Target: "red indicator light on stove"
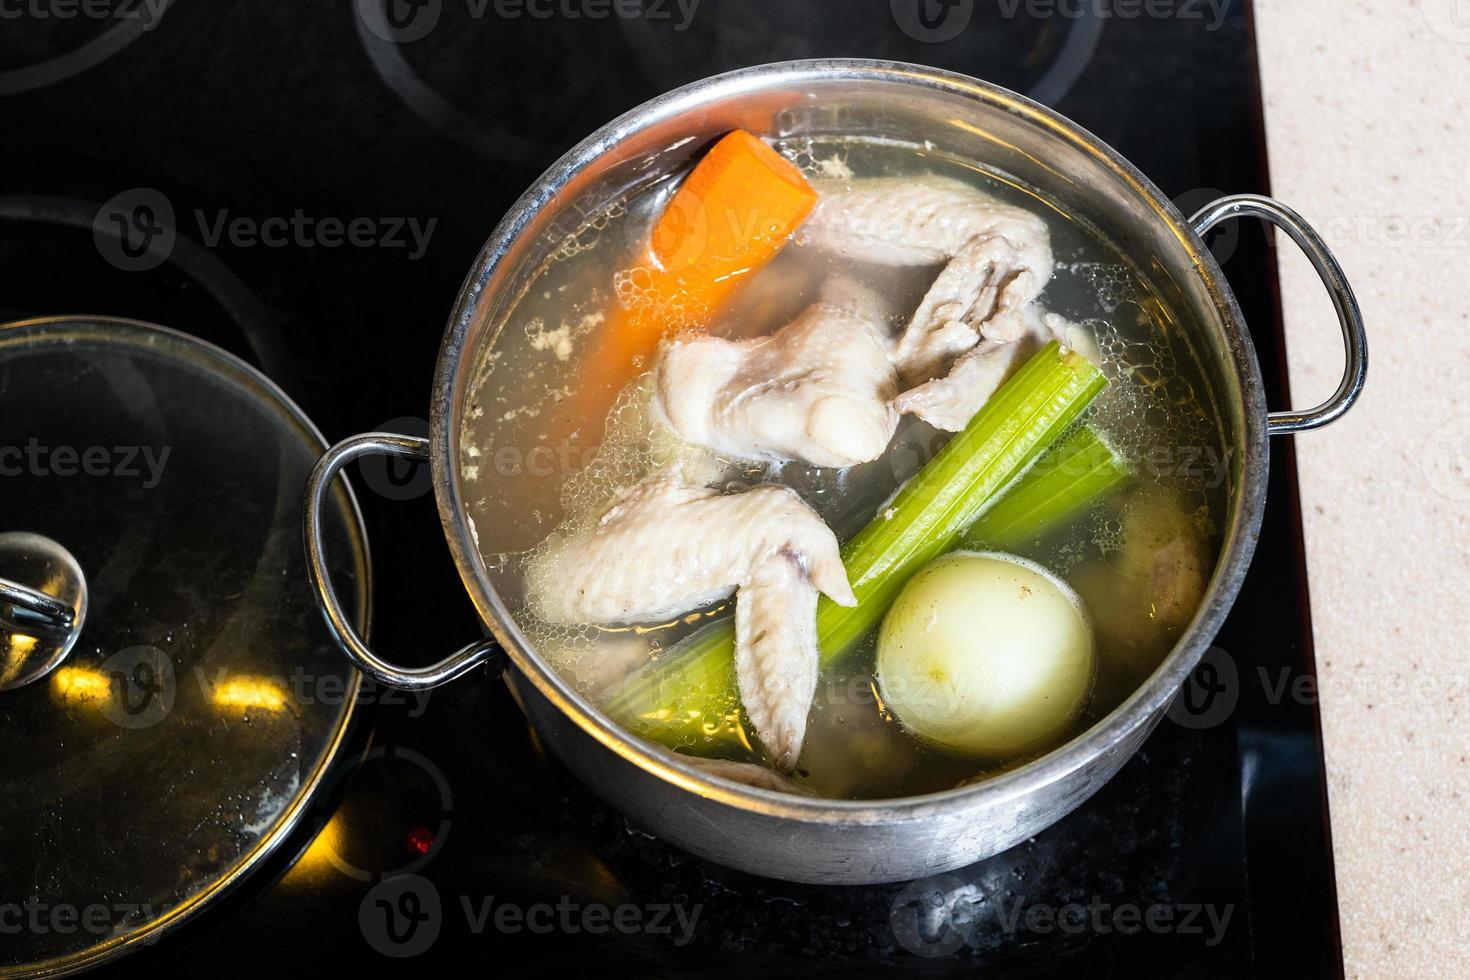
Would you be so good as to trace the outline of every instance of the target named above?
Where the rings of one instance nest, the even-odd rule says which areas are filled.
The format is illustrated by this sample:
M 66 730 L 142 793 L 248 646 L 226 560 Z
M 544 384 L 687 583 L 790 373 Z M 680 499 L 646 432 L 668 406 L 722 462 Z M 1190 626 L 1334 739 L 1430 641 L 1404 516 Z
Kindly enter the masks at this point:
M 428 853 L 434 845 L 435 839 L 434 833 L 425 826 L 419 826 L 407 832 L 405 839 L 405 843 L 409 851 L 421 855 Z

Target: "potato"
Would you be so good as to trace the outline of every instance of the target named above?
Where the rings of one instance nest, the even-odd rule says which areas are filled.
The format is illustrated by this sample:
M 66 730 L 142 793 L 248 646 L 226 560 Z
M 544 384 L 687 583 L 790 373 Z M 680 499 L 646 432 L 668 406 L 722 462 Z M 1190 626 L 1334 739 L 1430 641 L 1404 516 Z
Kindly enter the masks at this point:
M 918 739 L 962 756 L 1003 758 L 1047 748 L 1065 735 L 1091 689 L 1095 667 L 1093 634 L 1079 598 L 1067 585 L 1039 565 L 1018 557 L 997 553 L 953 552 L 927 565 L 906 584 L 882 624 L 878 642 L 877 681 L 886 708 Z

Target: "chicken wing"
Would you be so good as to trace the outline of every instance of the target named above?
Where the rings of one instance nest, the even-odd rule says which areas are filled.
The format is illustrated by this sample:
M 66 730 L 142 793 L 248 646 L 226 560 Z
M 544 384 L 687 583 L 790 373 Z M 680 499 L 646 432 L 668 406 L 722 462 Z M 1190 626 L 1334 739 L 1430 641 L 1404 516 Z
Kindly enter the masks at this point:
M 816 682 L 817 664 L 814 617 L 818 589 L 843 606 L 855 604 L 834 534 L 790 488 L 764 485 L 737 495 L 685 484 L 677 472 L 661 474 L 639 485 L 589 529 L 554 538 L 530 564 L 530 591 L 534 612 L 548 622 L 568 625 L 657 623 L 737 594 L 736 665 L 741 697 L 758 736 L 780 768 L 789 770 L 799 756 Z
M 997 339 L 986 338 L 958 358 L 945 376 L 935 378 L 900 394 L 893 404 L 900 413 L 916 415 L 936 428 L 948 431 L 960 431 L 1002 384 L 1044 346 L 1054 339 L 1081 352 L 1096 362 L 1095 344 L 1085 329 L 1055 314 L 1045 312 L 1034 304 L 1020 310 L 998 316 L 991 321 Z
M 815 466 L 848 467 L 879 458 L 891 440 L 899 417 L 889 403 L 899 388 L 882 320 L 858 311 L 868 300 L 855 292 L 843 303 L 820 301 L 770 336 L 735 342 L 713 337 L 696 337 L 669 342 L 662 352 L 657 371 L 655 405 L 670 429 L 686 441 L 741 460 L 799 460 Z
M 962 182 L 940 177 L 868 179 L 826 188 L 801 233 L 802 242 L 858 260 L 885 265 L 924 265 L 946 263 L 896 343 L 895 360 L 905 386 L 919 384 L 945 372 L 953 359 L 977 344 L 984 335 L 984 323 L 995 315 L 1021 309 L 1039 296 L 1051 276 L 1053 261 L 1047 227 L 1039 216 L 999 201 Z

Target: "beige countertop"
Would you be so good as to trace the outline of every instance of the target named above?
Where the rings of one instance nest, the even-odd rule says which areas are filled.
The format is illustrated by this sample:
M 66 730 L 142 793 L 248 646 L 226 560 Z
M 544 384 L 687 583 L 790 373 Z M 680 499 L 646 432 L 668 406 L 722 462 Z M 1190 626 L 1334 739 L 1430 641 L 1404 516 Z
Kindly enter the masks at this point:
M 1342 422 L 1297 440 L 1344 952 L 1349 977 L 1470 977 L 1470 0 L 1397 0 L 1391 5 L 1355 0 L 1257 0 L 1256 14 L 1273 192 L 1323 230 L 1353 284 L 1365 314 L 1370 344 L 1370 373 L 1362 401 Z M 1285 239 L 1278 239 L 1292 388 L 1298 405 L 1318 401 L 1334 388 L 1342 370 L 1341 340 L 1326 297 L 1312 270 Z

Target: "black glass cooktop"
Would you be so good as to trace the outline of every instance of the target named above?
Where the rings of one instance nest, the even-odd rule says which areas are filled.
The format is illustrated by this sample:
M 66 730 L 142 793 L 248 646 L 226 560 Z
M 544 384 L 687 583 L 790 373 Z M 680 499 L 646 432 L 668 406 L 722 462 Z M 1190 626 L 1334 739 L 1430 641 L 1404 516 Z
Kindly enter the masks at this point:
M 199 334 L 264 367 L 334 439 L 367 429 L 422 430 L 439 335 L 464 273 L 503 211 L 563 151 L 605 120 L 673 86 L 726 69 L 801 56 L 862 56 L 927 63 L 991 80 L 1051 105 L 1120 150 L 1188 211 L 1223 192 L 1268 191 L 1250 9 L 1240 0 L 1153 3 L 990 0 L 320 0 L 288 4 L 121 2 L 68 18 L 45 0 L 0 26 L 0 317 L 87 312 L 137 317 Z M 376 691 L 363 706 L 350 748 L 303 826 L 261 872 L 195 921 L 112 969 L 217 975 L 403 965 L 437 972 L 638 970 L 647 975 L 984 971 L 985 976 L 1330 976 L 1342 973 L 1317 708 L 1291 692 L 1314 673 L 1292 442 L 1277 440 L 1260 546 L 1237 605 L 1186 696 L 1113 782 L 1061 824 L 996 858 L 927 882 L 860 889 L 785 885 L 708 865 L 646 836 L 595 799 L 544 752 L 500 682 L 473 676 L 424 698 Z M 376 558 L 377 644 L 407 659 L 456 647 L 479 629 L 450 564 L 424 476 L 376 468 L 357 478 Z M 1251 326 L 1274 408 L 1289 403 L 1274 272 L 1264 233 L 1234 225 L 1214 243 Z

